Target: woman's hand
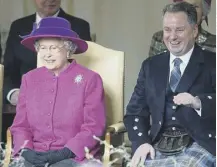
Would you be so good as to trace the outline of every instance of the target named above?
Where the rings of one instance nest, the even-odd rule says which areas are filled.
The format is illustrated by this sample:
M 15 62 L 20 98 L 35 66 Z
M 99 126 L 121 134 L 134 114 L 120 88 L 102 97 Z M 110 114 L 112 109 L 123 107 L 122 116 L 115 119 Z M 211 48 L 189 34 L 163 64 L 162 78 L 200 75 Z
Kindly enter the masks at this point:
M 49 165 L 54 164 L 65 159 L 74 158 L 75 156 L 75 155 L 72 151 L 65 147 L 65 148 L 58 150 L 48 151 L 46 155 L 46 159 L 48 160 Z
M 39 152 L 29 149 L 25 149 L 27 148 L 23 149 L 21 155 L 25 160 L 34 165 L 38 167 L 44 167 L 47 162 L 48 164 L 48 162 L 46 158 L 46 154 L 48 153 Z

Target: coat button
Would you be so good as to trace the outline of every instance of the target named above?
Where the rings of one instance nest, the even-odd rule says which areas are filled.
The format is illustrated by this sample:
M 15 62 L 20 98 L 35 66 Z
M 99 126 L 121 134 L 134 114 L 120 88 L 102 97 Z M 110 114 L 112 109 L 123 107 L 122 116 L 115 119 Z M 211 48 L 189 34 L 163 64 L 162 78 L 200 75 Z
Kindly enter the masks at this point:
M 162 124 L 160 120 L 159 123 L 160 126 Z
M 135 118 L 134 122 L 135 120 L 135 122 L 139 122 L 139 118 Z
M 172 109 L 174 109 L 174 110 L 178 107 L 174 105 L 173 107 L 172 105 Z
M 133 129 L 136 130 L 139 128 L 136 126 L 134 126 Z
M 138 132 L 138 136 L 142 136 L 142 135 L 141 131 L 139 134 Z
M 208 99 L 212 99 L 212 96 L 207 96 Z
M 174 117 L 172 117 L 172 120 L 176 120 L 176 118 Z
M 175 127 L 171 127 L 173 128 L 171 129 L 175 131 L 177 129 Z
M 212 136 L 212 134 L 207 135 L 209 136 L 210 139 Z
M 48 116 L 51 116 L 51 113 L 48 113 Z

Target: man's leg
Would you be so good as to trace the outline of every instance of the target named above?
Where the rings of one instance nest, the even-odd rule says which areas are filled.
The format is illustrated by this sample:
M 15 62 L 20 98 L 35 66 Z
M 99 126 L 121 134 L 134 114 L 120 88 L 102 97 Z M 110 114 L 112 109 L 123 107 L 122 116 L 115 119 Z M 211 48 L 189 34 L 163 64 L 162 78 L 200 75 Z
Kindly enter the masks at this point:
M 157 167 L 155 166 L 160 167 L 175 167 L 176 165 L 175 156 L 166 156 L 162 154 L 158 151 L 156 151 L 155 154 L 156 155 L 154 160 L 153 161 L 150 157 L 146 159 L 145 163 L 145 167 Z
M 154 160 L 147 159 L 145 163 L 145 166 L 148 167 L 156 167 L 154 166 L 162 167 L 166 166 L 167 167 L 172 167 L 176 166 L 181 167 L 213 167 L 216 161 L 215 156 L 214 156 L 207 151 L 196 143 L 195 141 L 190 147 L 185 149 L 182 153 L 178 154 L 175 156 L 165 156 L 160 153 L 161 152 L 156 151 L 156 156 Z
M 187 158 L 188 156 L 188 161 L 191 166 L 200 167 L 211 167 L 215 166 L 216 158 L 215 156 L 214 156 L 202 147 L 195 142 L 190 146 L 190 147 L 185 149 L 183 153 L 179 156 L 177 156 L 177 161 L 181 163 L 182 161 L 182 160 L 178 158 L 182 158 L 182 156 L 183 156 Z

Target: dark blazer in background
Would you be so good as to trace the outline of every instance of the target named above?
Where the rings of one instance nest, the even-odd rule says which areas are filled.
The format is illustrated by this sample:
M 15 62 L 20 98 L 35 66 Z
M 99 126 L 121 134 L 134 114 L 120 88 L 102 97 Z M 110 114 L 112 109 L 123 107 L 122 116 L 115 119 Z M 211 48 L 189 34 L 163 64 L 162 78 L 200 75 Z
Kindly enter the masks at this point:
M 23 36 L 31 33 L 33 26 L 33 24 L 36 20 L 36 14 L 34 14 L 17 20 L 12 23 L 10 29 L 9 35 L 7 40 L 6 49 L 4 56 L 4 81 L 3 96 L 6 101 L 6 97 L 10 90 L 11 90 L 15 88 L 20 88 L 21 80 L 22 75 L 35 68 L 36 68 L 36 53 L 33 52 L 27 49 L 19 43 L 23 40 L 19 37 L 19 35 Z M 73 31 L 74 31 L 79 35 L 81 39 L 89 41 L 91 40 L 89 23 L 86 21 L 76 17 L 70 15 L 66 13 L 61 9 L 58 15 L 58 16 L 66 19 L 71 23 L 71 27 Z
M 129 138 L 132 142 L 133 152 L 142 144 L 146 143 L 153 144 L 160 132 L 164 122 L 165 102 L 166 89 L 169 81 L 169 66 L 170 53 L 166 52 L 156 56 L 149 58 L 143 62 L 133 94 L 128 105 L 126 114 L 124 118 L 124 122 L 128 132 Z M 202 103 L 202 114 L 200 117 L 195 110 L 189 107 L 183 106 L 177 107 L 174 111 L 174 115 L 176 118 L 186 130 L 191 137 L 201 146 L 214 155 L 216 154 L 216 141 L 215 137 L 216 133 L 216 57 L 215 53 L 203 50 L 199 46 L 195 46 L 194 50 L 187 66 L 176 89 L 176 93 L 188 92 L 194 96 L 198 96 Z M 150 128 L 150 114 L 152 119 L 152 124 Z M 134 130 L 134 126 L 138 126 L 138 130 Z

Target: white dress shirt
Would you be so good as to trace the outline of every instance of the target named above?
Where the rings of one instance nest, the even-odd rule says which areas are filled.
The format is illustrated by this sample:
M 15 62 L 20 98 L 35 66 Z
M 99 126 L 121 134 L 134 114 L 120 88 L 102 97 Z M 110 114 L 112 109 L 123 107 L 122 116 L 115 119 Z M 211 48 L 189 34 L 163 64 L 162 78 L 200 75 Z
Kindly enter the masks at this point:
M 42 19 L 42 18 L 37 12 L 36 14 L 36 23 L 38 24 Z M 57 17 L 60 11 L 59 9 L 53 16 L 50 17 Z
M 177 56 L 173 55 L 170 51 L 170 70 L 169 79 L 170 81 L 171 71 L 173 70 L 174 66 L 174 60 L 175 58 L 179 58 L 183 61 L 182 62 L 180 65 L 181 76 L 182 76 L 188 64 L 192 54 L 192 53 L 194 49 L 194 45 L 191 50 L 190 48 L 190 51 L 185 54 L 186 55 L 181 56 Z M 195 110 L 198 114 L 200 117 L 201 115 L 201 108 L 198 110 L 195 109 Z

